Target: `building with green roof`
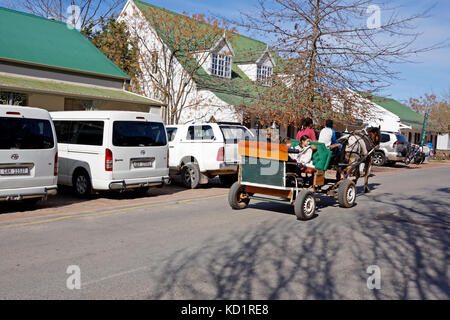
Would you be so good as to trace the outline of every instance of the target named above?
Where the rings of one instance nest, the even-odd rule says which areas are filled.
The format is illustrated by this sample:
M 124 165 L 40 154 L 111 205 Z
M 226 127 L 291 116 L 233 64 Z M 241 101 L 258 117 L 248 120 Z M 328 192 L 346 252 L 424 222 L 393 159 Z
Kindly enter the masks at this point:
M 138 95 L 126 90 L 130 84 L 130 78 L 77 30 L 69 27 L 66 23 L 0 7 L 0 104 L 13 104 L 44 108 L 50 111 L 95 109 L 110 110 L 124 110 L 147 111 L 153 107 L 159 108 L 164 105 L 159 101 Z
M 374 103 L 378 105 L 399 117 L 401 124 L 403 125 L 400 130 L 407 140 L 412 143 L 418 144 L 420 143 L 424 120 L 424 117 L 420 114 L 416 112 L 409 107 L 395 100 L 395 99 L 383 97 L 371 94 L 360 94 L 367 98 Z M 438 133 L 427 130 L 425 142 L 431 141 L 435 147 L 437 142 Z
M 238 108 L 244 105 L 255 104 L 257 96 L 264 90 L 265 85 L 264 81 L 270 78 L 274 69 L 282 58 L 265 43 L 242 35 L 224 32 L 212 37 L 209 50 L 198 51 L 198 57 L 206 57 L 205 59 L 197 58 L 196 62 L 186 59 L 178 59 L 177 64 L 173 69 L 182 68 L 186 70 L 191 63 L 200 65 L 191 79 L 193 89 L 186 93 L 185 106 L 175 123 L 210 121 L 244 122 L 242 109 Z M 154 50 L 155 54 L 147 57 L 158 57 L 159 67 L 154 69 L 160 71 L 164 69 L 165 64 L 162 58 L 164 54 L 162 46 L 172 50 L 176 43 L 174 39 L 175 35 L 162 29 L 161 26 L 147 18 L 149 14 L 156 12 L 162 16 L 171 19 L 175 18 L 181 24 L 185 23 L 189 17 L 158 7 L 143 1 L 135 0 L 128 0 L 119 16 L 119 21 L 124 21 L 137 39 L 141 39 L 140 50 Z M 147 96 L 158 97 L 157 86 L 152 84 L 152 76 L 143 78 Z M 143 61 L 146 66 L 152 65 L 153 61 Z M 205 23 L 205 28 L 212 28 L 212 26 Z M 176 83 L 184 80 L 174 79 Z M 170 104 L 167 111 L 170 112 Z

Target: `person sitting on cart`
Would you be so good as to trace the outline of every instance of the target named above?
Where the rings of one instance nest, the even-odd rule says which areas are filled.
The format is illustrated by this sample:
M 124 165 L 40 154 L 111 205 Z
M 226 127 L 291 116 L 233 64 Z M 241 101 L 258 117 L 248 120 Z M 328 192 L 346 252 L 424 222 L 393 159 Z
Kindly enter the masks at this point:
M 310 144 L 310 139 L 308 135 L 303 135 L 300 139 L 300 144 L 293 149 L 290 150 L 294 152 L 290 152 L 288 156 L 289 158 L 288 162 L 295 162 L 297 165 L 289 165 L 288 168 L 292 171 L 299 175 L 307 169 L 305 168 L 314 168 L 312 161 L 313 150 Z M 291 140 L 285 141 L 289 149 L 290 148 L 291 144 Z
M 299 140 L 304 135 L 308 136 L 312 141 L 316 141 L 317 140 L 316 137 L 314 130 L 312 129 L 313 127 L 313 120 L 310 118 L 305 118 L 303 121 L 301 130 L 297 132 L 296 139 Z
M 297 160 L 297 165 L 299 169 L 304 170 L 309 167 L 310 168 L 314 168 L 314 166 L 312 162 L 312 158 L 313 152 L 310 142 L 311 140 L 309 136 L 305 135 L 303 135 L 300 139 L 300 144 L 295 148 L 299 150 L 299 152 L 296 156 Z
M 322 129 L 319 135 L 319 140 L 317 141 L 324 143 L 328 149 L 332 150 L 332 154 L 331 163 L 336 163 L 340 153 L 341 153 L 342 146 L 337 139 L 336 136 L 335 132 L 333 128 L 333 120 L 329 119 L 330 120 L 326 120 L 326 124 L 325 128 Z

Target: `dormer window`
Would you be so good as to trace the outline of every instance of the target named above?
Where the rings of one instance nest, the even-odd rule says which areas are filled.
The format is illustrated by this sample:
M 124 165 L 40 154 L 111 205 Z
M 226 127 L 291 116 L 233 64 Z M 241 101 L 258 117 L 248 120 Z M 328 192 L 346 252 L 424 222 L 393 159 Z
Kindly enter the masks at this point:
M 271 80 L 272 72 L 273 68 L 269 66 L 262 65 L 258 65 L 257 68 L 257 81 L 261 83 L 263 85 L 270 86 L 271 84 Z
M 223 55 L 217 54 L 212 54 L 212 62 L 211 73 L 216 76 L 227 78 L 231 78 L 231 61 L 232 57 L 230 56 Z

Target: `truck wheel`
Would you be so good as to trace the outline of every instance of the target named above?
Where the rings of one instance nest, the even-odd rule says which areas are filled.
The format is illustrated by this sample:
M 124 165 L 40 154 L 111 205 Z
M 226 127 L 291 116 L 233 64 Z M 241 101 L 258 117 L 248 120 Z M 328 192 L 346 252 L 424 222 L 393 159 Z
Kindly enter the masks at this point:
M 240 210 L 246 208 L 248 205 L 250 200 L 247 193 L 245 193 L 245 189 L 243 185 L 242 187 L 238 182 L 235 182 L 231 187 L 229 191 L 228 200 L 230 207 L 235 210 Z
M 297 197 L 294 204 L 294 210 L 298 220 L 306 221 L 312 218 L 315 212 L 316 206 L 315 198 L 313 192 L 304 190 L 302 190 Z
M 183 185 L 187 188 L 189 188 L 194 189 L 198 187 L 200 180 L 200 171 L 198 165 L 197 165 L 193 163 L 187 163 L 182 167 L 181 172 L 181 178 Z
M 79 170 L 79 171 L 75 173 L 73 180 L 73 185 L 76 195 L 82 198 L 86 198 L 90 196 L 92 191 L 92 187 L 89 175 L 83 170 Z
M 338 201 L 340 206 L 345 208 L 349 208 L 353 206 L 355 202 L 356 198 L 356 186 L 354 182 L 350 180 L 344 180 L 340 185 L 338 189 Z
M 229 174 L 227 175 L 220 175 L 219 178 L 222 184 L 227 187 L 231 187 L 238 179 L 238 175 L 236 174 Z
M 383 166 L 386 162 L 386 158 L 383 152 L 375 152 L 373 159 L 373 164 L 377 166 Z

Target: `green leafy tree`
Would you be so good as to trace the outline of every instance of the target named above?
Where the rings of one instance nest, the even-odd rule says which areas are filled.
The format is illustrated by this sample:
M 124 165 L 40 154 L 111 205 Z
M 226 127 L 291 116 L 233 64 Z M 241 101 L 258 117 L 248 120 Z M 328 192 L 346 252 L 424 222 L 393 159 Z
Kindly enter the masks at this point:
M 97 27 L 93 24 L 89 25 L 82 30 L 83 34 L 101 51 L 113 62 L 127 74 L 132 78 L 132 83 L 135 83 L 141 72 L 138 61 L 138 51 L 136 41 L 131 37 L 126 25 L 124 22 L 119 22 L 113 16 L 101 20 Z M 133 86 L 133 91 L 139 91 L 136 86 Z

